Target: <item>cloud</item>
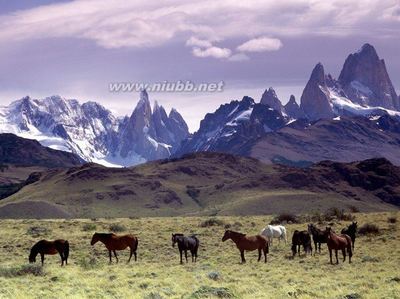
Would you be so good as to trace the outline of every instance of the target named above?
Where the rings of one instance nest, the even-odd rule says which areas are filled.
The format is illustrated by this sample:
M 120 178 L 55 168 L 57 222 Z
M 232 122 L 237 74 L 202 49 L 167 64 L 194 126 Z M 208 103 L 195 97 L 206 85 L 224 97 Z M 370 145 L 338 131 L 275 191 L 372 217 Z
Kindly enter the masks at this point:
M 229 58 L 231 55 L 231 50 L 227 48 L 221 48 L 213 46 L 213 47 L 208 48 L 203 50 L 204 49 L 197 48 L 193 48 L 192 53 L 195 57 L 202 57 L 200 58 L 211 57 L 220 59 L 223 58 Z
M 44 5 L 14 12 L 0 16 L 0 43 L 6 43 L 36 39 L 55 38 L 73 38 L 89 40 L 104 48 L 116 48 L 127 47 L 136 48 L 157 47 L 176 39 L 184 44 L 188 36 L 196 36 L 197 40 L 189 39 L 193 46 L 205 48 L 210 45 L 205 41 L 217 41 L 222 42 L 232 39 L 250 39 L 258 36 L 295 37 L 315 35 L 332 36 L 342 36 L 363 35 L 367 37 L 385 36 L 399 39 L 399 27 L 398 0 L 360 0 L 349 1 L 345 0 L 283 0 L 279 1 L 263 0 L 245 2 L 233 0 L 211 0 L 193 1 L 183 0 L 160 1 L 137 0 L 133 1 L 117 0 L 76 0 L 67 2 Z M 253 45 L 252 49 L 258 48 Z
M 238 53 L 236 54 L 235 54 L 229 57 L 228 60 L 231 61 L 238 62 L 242 61 L 246 61 L 250 59 L 246 54 L 242 53 Z
M 194 46 L 204 48 L 208 48 L 212 47 L 212 43 L 210 41 L 206 40 L 199 39 L 195 37 L 191 37 L 190 39 L 186 41 L 186 46 Z
M 279 39 L 266 37 L 259 37 L 261 38 L 252 39 L 244 43 L 237 47 L 237 50 L 243 52 L 257 52 L 272 51 L 276 51 L 280 49 L 283 45 L 281 41 Z

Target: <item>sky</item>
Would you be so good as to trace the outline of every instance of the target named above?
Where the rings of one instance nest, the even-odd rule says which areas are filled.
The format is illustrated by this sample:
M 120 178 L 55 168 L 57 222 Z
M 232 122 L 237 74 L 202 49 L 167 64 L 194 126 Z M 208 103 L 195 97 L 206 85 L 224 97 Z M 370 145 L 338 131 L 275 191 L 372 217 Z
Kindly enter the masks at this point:
M 156 100 L 168 110 L 174 107 L 183 115 L 192 132 L 196 130 L 205 114 L 232 100 L 239 100 L 246 95 L 259 101 L 264 90 L 272 86 L 284 104 L 293 93 L 298 101 L 315 64 L 320 62 L 324 65 L 326 72 L 338 77 L 346 57 L 367 42 L 375 46 L 380 57 L 385 59 L 388 71 L 396 90 L 400 91 L 400 0 L 394 0 L 287 0 L 241 1 L 231 0 L 209 1 L 167 0 L 163 1 L 135 0 L 87 0 L 65 1 L 37 0 L 17 1 L 0 0 L 0 105 L 5 105 L 26 95 L 37 98 L 55 95 L 77 99 L 82 102 L 97 101 L 118 115 L 126 115 L 132 112 L 139 98 L 138 92 L 110 92 L 108 84 L 116 82 L 148 83 L 185 81 L 190 80 L 196 84 L 224 82 L 223 92 L 166 92 L 148 93 L 152 103 Z

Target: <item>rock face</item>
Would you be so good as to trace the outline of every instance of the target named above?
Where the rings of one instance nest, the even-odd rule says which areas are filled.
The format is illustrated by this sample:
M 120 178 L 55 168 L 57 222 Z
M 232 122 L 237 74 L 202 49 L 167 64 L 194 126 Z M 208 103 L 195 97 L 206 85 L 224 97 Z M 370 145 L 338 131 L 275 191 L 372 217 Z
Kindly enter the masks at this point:
M 327 84 L 323 65 L 320 63 L 318 63 L 313 70 L 310 78 L 305 88 L 301 97 L 301 108 L 304 112 L 307 117 L 311 120 L 316 120 L 322 118 L 332 118 L 334 115 L 333 110 L 330 104 L 330 93 Z
M 75 153 L 84 160 L 111 166 L 129 166 L 150 160 L 169 157 L 179 146 L 182 140 L 188 137 L 188 127 L 178 112 L 173 109 L 168 117 L 163 107 L 156 103 L 152 112 L 147 92 L 143 91 L 137 106 L 130 117 L 118 119 L 107 109 L 95 102 L 88 102 L 80 105 L 78 101 L 66 99 L 59 96 L 54 96 L 39 100 L 26 97 L 13 103 L 6 107 L 0 107 L 0 133 L 12 133 L 24 137 L 39 140 L 42 145 L 56 149 Z
M 276 110 L 282 114 L 284 114 L 284 108 L 281 102 L 277 96 L 275 90 L 271 87 L 263 93 L 260 103 L 268 106 Z
M 296 101 L 294 95 L 291 95 L 289 100 L 287 104 L 284 107 L 284 109 L 286 113 L 290 118 L 295 119 L 305 118 L 305 114 Z
M 365 105 L 377 107 L 381 107 L 393 110 L 399 110 L 400 108 L 399 100 L 397 96 L 394 88 L 387 72 L 384 60 L 380 59 L 374 47 L 369 44 L 365 44 L 359 52 L 349 55 L 344 64 L 343 68 L 339 77 L 339 81 L 347 96 L 350 100 L 361 105 Z

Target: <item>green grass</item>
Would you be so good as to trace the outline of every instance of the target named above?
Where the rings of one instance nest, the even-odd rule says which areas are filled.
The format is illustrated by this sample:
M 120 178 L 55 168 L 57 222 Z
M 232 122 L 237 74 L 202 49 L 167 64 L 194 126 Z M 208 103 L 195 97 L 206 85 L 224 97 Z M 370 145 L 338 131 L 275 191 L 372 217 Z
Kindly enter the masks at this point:
M 381 229 L 379 234 L 358 237 L 352 264 L 341 263 L 337 266 L 330 265 L 325 244 L 322 253 L 315 256 L 291 258 L 290 245 L 280 244 L 271 249 L 267 264 L 257 262 L 257 253 L 246 253 L 247 264 L 239 264 L 240 259 L 238 251 L 231 241 L 220 242 L 226 225 L 249 234 L 257 234 L 274 216 L 217 217 L 216 225 L 201 225 L 210 217 L 195 217 L 77 220 L 0 220 L 2 231 L 0 242 L 0 298 L 400 298 L 400 274 L 399 270 L 400 244 L 400 231 L 398 223 L 388 223 L 388 217 L 400 216 L 393 213 L 355 214 L 360 226 L 366 223 L 374 223 Z M 126 227 L 126 233 L 136 234 L 139 239 L 138 262 L 125 263 L 128 258 L 129 251 L 119 252 L 120 263 L 108 265 L 108 254 L 103 244 L 89 245 L 93 231 L 88 230 L 96 227 L 97 232 L 107 232 L 114 223 Z M 42 239 L 66 238 L 70 243 L 70 264 L 66 267 L 59 267 L 59 256 L 46 256 L 44 268 L 27 266 L 27 261 L 30 248 L 36 241 Z M 180 265 L 177 249 L 171 247 L 171 233 L 196 233 L 201 242 L 198 262 Z M 306 229 L 306 223 L 286 225 L 290 236 L 295 229 Z M 40 228 L 45 235 L 31 235 L 32 227 Z M 337 232 L 349 222 L 334 223 Z

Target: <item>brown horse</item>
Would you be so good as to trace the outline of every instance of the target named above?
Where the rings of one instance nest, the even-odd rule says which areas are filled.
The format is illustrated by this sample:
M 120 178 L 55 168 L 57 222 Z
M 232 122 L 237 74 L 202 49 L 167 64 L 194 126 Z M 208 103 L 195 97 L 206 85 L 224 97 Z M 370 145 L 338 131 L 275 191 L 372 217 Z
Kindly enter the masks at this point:
M 37 242 L 31 249 L 29 257 L 29 262 L 32 263 L 36 262 L 36 257 L 39 253 L 41 256 L 41 260 L 42 266 L 44 263 L 44 254 L 53 255 L 59 253 L 61 260 L 61 266 L 63 266 L 65 261 L 66 266 L 69 254 L 69 243 L 67 240 L 57 239 L 59 240 L 52 241 L 42 240 Z
M 331 228 L 332 227 L 327 227 L 326 229 L 327 241 L 330 257 L 330 263 L 333 264 L 332 259 L 332 250 L 335 250 L 336 262 L 337 265 L 339 263 L 338 258 L 338 250 L 341 250 L 343 255 L 343 262 L 345 261 L 346 257 L 346 248 L 349 256 L 349 263 L 351 263 L 352 251 L 352 242 L 350 236 L 349 236 L 345 234 L 339 235 L 335 234 Z
M 138 238 L 130 234 L 119 236 L 112 233 L 95 233 L 92 238 L 91 243 L 92 246 L 99 241 L 103 243 L 109 251 L 109 255 L 110 263 L 112 262 L 112 256 L 111 252 L 113 252 L 118 264 L 118 258 L 115 250 L 123 250 L 129 247 L 130 249 L 130 256 L 128 262 L 129 263 L 133 254 L 137 262 L 137 256 Z
M 247 236 L 241 233 L 232 231 L 231 230 L 227 230 L 224 235 L 222 239 L 223 242 L 230 239 L 235 243 L 240 252 L 241 256 L 242 263 L 246 262 L 244 255 L 244 251 L 251 251 L 258 250 L 258 261 L 262 260 L 261 259 L 261 252 L 263 251 L 264 256 L 266 264 L 267 260 L 267 253 L 269 253 L 269 248 L 268 241 L 265 236 L 259 235 L 251 236 Z

